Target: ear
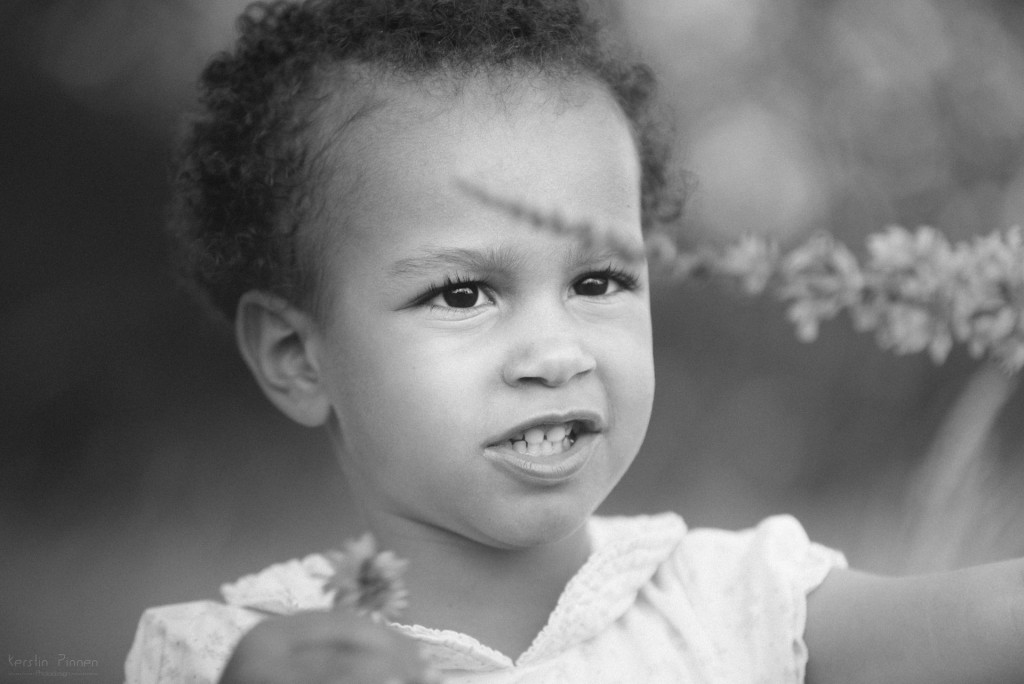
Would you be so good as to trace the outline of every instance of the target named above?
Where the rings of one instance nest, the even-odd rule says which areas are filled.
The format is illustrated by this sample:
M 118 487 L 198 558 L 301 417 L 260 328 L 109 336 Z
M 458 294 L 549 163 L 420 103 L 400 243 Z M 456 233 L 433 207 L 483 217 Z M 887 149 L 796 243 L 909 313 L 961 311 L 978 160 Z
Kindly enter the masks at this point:
M 266 396 L 285 414 L 302 425 L 313 427 L 325 424 L 331 412 L 329 397 L 321 380 L 317 351 L 316 325 L 310 316 L 279 297 L 259 291 L 249 291 L 240 298 L 235 321 L 236 341 L 243 357 Z

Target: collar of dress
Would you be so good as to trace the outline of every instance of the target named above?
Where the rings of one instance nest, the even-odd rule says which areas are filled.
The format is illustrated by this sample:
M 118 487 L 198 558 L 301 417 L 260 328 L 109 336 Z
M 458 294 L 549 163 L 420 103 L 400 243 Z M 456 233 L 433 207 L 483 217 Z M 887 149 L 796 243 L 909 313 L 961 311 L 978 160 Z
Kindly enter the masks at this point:
M 554 656 L 596 635 L 629 610 L 638 592 L 676 548 L 687 531 L 682 519 L 675 514 L 667 513 L 655 516 L 593 518 L 587 525 L 594 547 L 588 560 L 567 584 L 545 626 L 537 635 L 529 648 L 514 661 L 506 655 L 488 647 L 469 635 L 415 625 L 391 624 L 394 628 L 422 643 L 425 657 L 440 668 L 473 671 L 490 671 L 531 664 Z M 324 590 L 324 583 L 333 570 L 323 554 L 314 554 L 304 558 L 274 565 L 221 587 L 221 593 L 229 605 L 283 615 L 309 610 L 327 610 L 332 606 L 333 593 Z

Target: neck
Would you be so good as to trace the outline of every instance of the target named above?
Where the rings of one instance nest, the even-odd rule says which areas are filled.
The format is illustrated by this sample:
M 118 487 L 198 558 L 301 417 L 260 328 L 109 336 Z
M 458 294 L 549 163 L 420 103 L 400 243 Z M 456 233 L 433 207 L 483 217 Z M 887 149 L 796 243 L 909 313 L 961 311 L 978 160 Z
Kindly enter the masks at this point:
M 492 547 L 438 528 L 425 526 L 406 520 L 389 518 L 368 521 L 382 549 L 388 549 L 411 561 L 404 577 L 409 593 L 409 606 L 400 619 L 404 623 L 462 632 L 513 658 L 524 652 L 547 621 L 567 583 L 585 562 L 590 552 L 590 541 L 584 526 L 562 540 L 531 548 L 511 550 Z

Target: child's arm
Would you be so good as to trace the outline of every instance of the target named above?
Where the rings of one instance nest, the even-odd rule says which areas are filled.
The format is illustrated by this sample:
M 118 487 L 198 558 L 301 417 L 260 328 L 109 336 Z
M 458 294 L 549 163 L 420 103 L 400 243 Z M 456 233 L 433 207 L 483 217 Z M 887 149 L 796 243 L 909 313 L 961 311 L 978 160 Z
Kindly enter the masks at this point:
M 806 637 L 810 656 L 806 680 L 811 684 L 885 683 L 955 684 L 1024 682 L 1024 559 L 947 573 L 905 578 L 885 578 L 838 569 L 809 597 Z

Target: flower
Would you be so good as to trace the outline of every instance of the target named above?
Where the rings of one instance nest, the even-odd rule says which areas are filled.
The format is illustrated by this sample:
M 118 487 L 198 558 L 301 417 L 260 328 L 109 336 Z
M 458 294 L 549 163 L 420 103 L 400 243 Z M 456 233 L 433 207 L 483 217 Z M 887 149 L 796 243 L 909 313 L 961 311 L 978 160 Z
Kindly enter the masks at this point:
M 324 554 L 333 569 L 333 574 L 325 581 L 324 590 L 334 591 L 334 608 L 348 608 L 377 620 L 383 619 L 395 621 L 408 604 L 408 595 L 402 577 L 408 562 L 399 558 L 391 551 L 378 552 L 376 542 L 372 534 L 367 533 L 358 539 L 345 542 L 343 551 L 330 551 Z
M 1020 370 L 1024 365 L 1024 234 L 1020 227 L 1014 227 L 1002 234 L 997 232 L 976 239 L 971 243 L 958 246 L 964 266 L 959 285 L 952 302 L 952 325 L 959 339 L 965 343 L 973 356 L 980 356 L 986 352 L 1010 371 Z
M 958 289 L 962 262 L 962 254 L 953 248 L 942 234 L 930 227 L 922 227 L 913 233 L 899 226 L 891 226 L 883 233 L 868 237 L 869 260 L 865 267 L 865 283 L 861 301 L 853 303 L 850 312 L 857 330 L 875 330 L 876 339 L 881 347 L 903 354 L 927 351 L 936 363 L 943 363 L 953 345 L 954 339 L 950 314 L 952 301 Z
M 819 234 L 790 252 L 784 258 L 777 274 L 779 281 L 775 288 L 776 295 L 781 299 L 790 303 L 787 314 L 791 321 L 796 325 L 798 337 L 803 341 L 812 341 L 816 339 L 820 322 L 834 317 L 841 311 L 859 300 L 864 282 L 864 278 L 855 258 L 844 246 L 827 235 Z
M 867 239 L 867 260 L 862 266 L 848 249 L 829 235 L 816 235 L 779 258 L 774 246 L 748 238 L 714 255 L 700 257 L 707 265 L 706 271 L 740 285 L 751 296 L 767 288 L 787 305 L 787 315 L 796 327 L 797 337 L 806 342 L 816 339 L 821 322 L 846 311 L 858 331 L 872 331 L 880 347 L 902 354 L 927 351 L 934 362 L 942 364 L 955 344 L 963 344 L 974 357 L 989 356 L 1011 374 L 1024 368 L 1024 232 L 1018 227 L 953 245 L 936 229 L 924 226 L 912 232 L 896 225 Z
M 764 292 L 777 266 L 778 254 L 777 245 L 759 236 L 747 235 L 725 249 L 715 262 L 714 269 L 718 274 L 737 280 L 744 293 L 753 296 L 759 295 Z

